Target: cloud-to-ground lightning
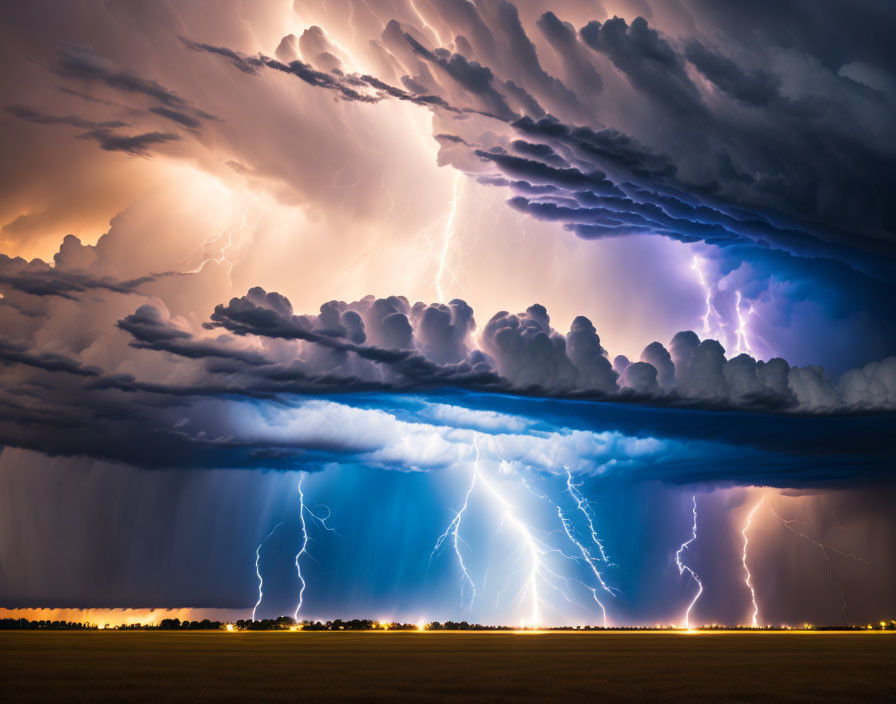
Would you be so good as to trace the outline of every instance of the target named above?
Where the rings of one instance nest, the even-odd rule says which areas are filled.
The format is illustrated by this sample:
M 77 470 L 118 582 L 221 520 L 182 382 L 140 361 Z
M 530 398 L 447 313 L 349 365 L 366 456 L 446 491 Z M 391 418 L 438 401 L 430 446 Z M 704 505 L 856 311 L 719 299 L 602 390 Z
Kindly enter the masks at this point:
M 519 511 L 482 468 L 478 442 L 474 442 L 475 457 L 472 474 L 461 508 L 455 512 L 448 526 L 436 541 L 430 560 L 448 543 L 452 545 L 462 574 L 461 601 L 463 605 L 465 586 L 469 583 L 472 595 L 468 608 L 471 612 L 476 592 L 475 582 L 463 556 L 461 530 L 463 517 L 470 506 L 471 498 L 477 490 L 482 492 L 497 509 L 501 527 L 509 526 L 519 539 L 526 562 L 525 572 L 526 576 L 512 603 L 520 604 L 527 603 L 528 614 L 522 621 L 523 626 L 534 627 L 542 622 L 541 606 L 548 605 L 544 600 L 543 588 L 556 591 L 568 602 L 573 603 L 568 590 L 571 582 L 580 585 L 591 593 L 601 612 L 604 626 L 608 623 L 605 605 L 598 595 L 599 589 L 614 597 L 617 591 L 608 585 L 598 565 L 600 561 L 610 564 L 599 539 L 586 501 L 568 475 L 568 483 L 577 508 L 585 516 L 590 538 L 600 550 L 602 557 L 595 555 L 578 536 L 576 529 L 560 505 L 545 494 L 532 488 L 523 476 L 522 484 L 531 494 L 553 506 L 566 536 L 581 555 L 573 556 L 548 545 L 536 535 L 535 530 L 519 516 Z M 594 577 L 597 586 L 591 586 L 578 579 L 561 575 L 549 565 L 547 559 L 552 554 L 565 560 L 586 566 Z M 510 583 L 511 576 L 498 596 L 498 601 Z
M 572 476 L 568 466 L 566 469 L 567 483 L 566 481 L 567 490 L 576 502 L 578 511 L 582 514 L 586 522 L 592 542 L 596 545 L 600 553 L 602 560 L 609 566 L 613 565 L 606 553 L 603 543 L 598 537 L 593 515 L 589 503 L 581 493 L 577 485 L 572 480 Z
M 612 596 L 613 593 L 605 582 L 602 575 L 595 564 L 595 561 L 583 544 L 575 537 L 574 532 L 569 522 L 563 513 L 561 508 L 557 505 L 557 513 L 566 534 L 569 539 L 579 550 L 583 558 L 597 580 L 601 588 Z M 591 589 L 592 594 L 601 612 L 604 627 L 608 625 L 607 614 L 605 606 L 598 596 L 596 589 Z
M 298 602 L 294 614 L 294 619 L 298 621 L 298 616 L 303 604 L 306 585 L 301 568 L 301 558 L 308 553 L 309 535 L 306 514 L 316 521 L 328 532 L 336 532 L 334 528 L 330 527 L 326 523 L 330 516 L 329 508 L 326 517 L 320 517 L 306 506 L 304 492 L 302 486 L 304 474 L 300 474 L 298 484 L 298 492 L 300 504 L 299 509 L 299 521 L 302 535 L 300 547 L 295 557 L 295 564 L 299 585 Z
M 256 612 L 262 601 L 263 597 L 263 579 L 260 570 L 260 550 L 265 543 L 283 523 L 282 520 L 280 523 L 276 524 L 266 536 L 262 540 L 256 548 L 256 552 L 255 569 L 258 582 L 258 599 L 253 608 L 251 617 L 253 621 L 255 620 Z
M 474 443 L 477 459 L 474 465 L 470 483 L 464 498 L 463 505 L 455 514 L 445 531 L 437 540 L 430 556 L 430 563 L 435 554 L 439 552 L 450 535 L 453 548 L 462 573 L 461 594 L 461 604 L 463 607 L 464 584 L 469 583 L 472 592 L 468 609 L 471 610 L 476 594 L 475 584 L 467 568 L 460 549 L 460 539 L 459 534 L 462 517 L 469 505 L 470 497 L 475 488 L 478 475 L 478 445 Z
M 675 555 L 676 564 L 679 570 L 679 574 L 683 575 L 686 571 L 692 580 L 696 583 L 698 588 L 695 595 L 688 605 L 684 615 L 683 625 L 690 630 L 690 615 L 693 608 L 703 592 L 703 586 L 702 582 L 694 570 L 682 560 L 682 555 L 697 540 L 697 511 L 696 496 L 692 496 L 692 512 L 693 518 L 691 536 L 688 540 L 682 543 Z
M 847 602 L 845 590 L 840 582 L 835 579 L 831 559 L 831 552 L 871 567 L 874 563 L 852 553 L 845 552 L 832 547 L 813 538 L 802 531 L 794 527 L 795 519 L 785 519 L 776 512 L 773 506 L 769 502 L 768 507 L 773 516 L 788 530 L 818 548 L 822 552 L 827 564 L 830 583 L 838 589 L 841 597 L 841 612 L 845 621 L 851 623 L 847 615 Z
M 758 627 L 759 606 L 754 587 L 752 583 L 752 576 L 748 564 L 748 546 L 749 540 L 747 534 L 751 525 L 753 518 L 757 511 L 766 500 L 763 496 L 754 506 L 749 513 L 744 526 L 741 532 L 743 539 L 742 557 L 741 561 L 745 572 L 745 584 L 750 592 L 753 609 L 751 620 L 751 626 L 755 628 Z

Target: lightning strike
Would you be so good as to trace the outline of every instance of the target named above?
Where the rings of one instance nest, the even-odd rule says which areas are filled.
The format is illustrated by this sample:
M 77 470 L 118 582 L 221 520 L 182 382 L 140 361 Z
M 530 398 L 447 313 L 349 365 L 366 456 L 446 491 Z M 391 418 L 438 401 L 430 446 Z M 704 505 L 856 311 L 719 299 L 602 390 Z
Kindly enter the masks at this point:
M 595 565 L 595 561 L 579 540 L 574 537 L 574 533 L 567 519 L 563 513 L 561 508 L 557 505 L 557 513 L 566 534 L 569 539 L 579 550 L 583 558 L 597 580 L 601 588 L 606 591 L 612 596 L 613 593 L 605 582 L 602 575 Z M 606 628 L 608 624 L 606 608 L 602 602 L 598 597 L 596 589 L 591 589 L 593 597 L 602 613 L 603 624 Z
M 574 499 L 576 503 L 578 511 L 582 514 L 588 527 L 591 539 L 600 552 L 601 558 L 608 566 L 614 566 L 607 556 L 603 543 L 598 537 L 594 522 L 593 514 L 589 504 L 579 490 L 577 485 L 573 483 L 571 473 L 568 467 L 566 468 L 567 482 L 567 490 Z
M 256 612 L 262 601 L 263 597 L 263 579 L 260 570 L 260 551 L 262 547 L 266 542 L 276 531 L 283 523 L 282 521 L 275 525 L 272 529 L 262 540 L 256 548 L 255 570 L 258 581 L 258 599 L 253 608 L 251 618 L 254 622 L 256 616 Z
M 461 595 L 461 605 L 463 607 L 464 583 L 469 583 L 472 593 L 469 606 L 471 612 L 476 593 L 475 584 L 467 568 L 460 550 L 460 538 L 459 534 L 462 517 L 469 505 L 470 497 L 475 488 L 478 475 L 478 445 L 474 442 L 477 458 L 473 470 L 471 481 L 466 493 L 462 507 L 456 512 L 454 517 L 444 532 L 437 541 L 430 556 L 430 563 L 435 554 L 439 552 L 446 541 L 451 535 L 452 545 L 462 572 Z
M 720 317 L 712 302 L 712 289 L 707 280 L 706 275 L 703 269 L 703 262 L 701 258 L 695 255 L 692 260 L 691 268 L 696 274 L 699 282 L 705 293 L 705 310 L 702 320 L 702 328 L 701 333 L 704 339 L 712 336 L 719 337 L 718 329 L 714 330 L 710 319 L 714 317 L 720 322 Z
M 692 568 L 682 561 L 682 555 L 684 551 L 689 550 L 691 545 L 697 539 L 697 511 L 696 496 L 692 496 L 692 502 L 693 506 L 692 510 L 693 518 L 691 537 L 681 545 L 675 555 L 676 564 L 682 576 L 686 571 L 690 577 L 697 584 L 698 588 L 697 592 L 688 605 L 684 617 L 684 627 L 690 630 L 690 615 L 694 606 L 699 599 L 703 592 L 703 586 L 702 582 Z
M 338 534 L 335 529 L 327 525 L 326 521 L 330 519 L 331 513 L 327 506 L 327 516 L 320 517 L 305 504 L 305 498 L 302 486 L 304 474 L 300 474 L 297 486 L 300 504 L 299 509 L 299 519 L 302 536 L 300 548 L 295 557 L 295 566 L 300 586 L 298 597 L 298 603 L 294 612 L 294 619 L 298 622 L 298 616 L 303 604 L 303 599 L 306 583 L 301 570 L 301 558 L 307 554 L 311 556 L 307 549 L 310 541 L 306 514 L 323 527 L 326 531 Z
M 757 511 L 765 501 L 764 497 L 757 502 L 748 515 L 746 522 L 741 532 L 743 537 L 742 562 L 746 576 L 745 579 L 745 585 L 750 591 L 753 610 L 751 621 L 751 626 L 755 628 L 759 627 L 758 621 L 759 607 L 755 591 L 752 582 L 752 576 L 747 563 L 748 538 L 747 533 L 751 525 L 753 517 Z
M 430 561 L 447 543 L 452 545 L 462 574 L 461 585 L 461 603 L 463 607 L 466 584 L 469 583 L 472 594 L 468 607 L 471 612 L 477 588 L 461 551 L 461 524 L 475 490 L 483 492 L 497 509 L 499 518 L 498 532 L 507 525 L 515 534 L 520 542 L 526 566 L 511 573 L 496 599 L 496 607 L 515 575 L 524 572 L 523 585 L 517 592 L 511 603 L 520 605 L 527 603 L 528 614 L 521 622 L 522 627 L 534 627 L 542 622 L 541 607 L 547 605 L 542 596 L 543 588 L 558 592 L 568 603 L 583 607 L 571 598 L 569 588 L 573 582 L 589 591 L 601 612 L 604 626 L 608 624 L 607 610 L 597 591 L 603 591 L 614 598 L 618 591 L 608 585 L 598 564 L 601 560 L 610 565 L 597 534 L 587 503 L 568 474 L 567 480 L 578 509 L 585 516 L 591 538 L 601 551 L 602 557 L 596 556 L 577 535 L 576 528 L 560 506 L 546 494 L 531 487 L 524 477 L 520 477 L 522 484 L 534 497 L 548 502 L 555 509 L 565 535 L 581 556 L 571 555 L 548 545 L 534 534 L 533 529 L 518 515 L 518 511 L 483 470 L 481 466 L 478 442 L 474 441 L 475 457 L 472 474 L 461 508 L 456 511 L 445 531 L 438 537 L 430 557 Z M 565 560 L 586 566 L 594 577 L 596 586 L 589 585 L 576 578 L 562 575 L 550 567 L 547 558 L 553 554 Z
M 827 563 L 830 583 L 838 589 L 841 599 L 841 612 L 845 621 L 849 624 L 852 624 L 847 615 L 847 602 L 845 590 L 840 582 L 835 579 L 831 557 L 831 552 L 871 567 L 874 563 L 859 556 L 839 550 L 817 540 L 794 527 L 795 519 L 785 519 L 776 512 L 773 506 L 769 503 L 769 509 L 772 514 L 786 529 L 815 546 L 819 548 Z
M 203 243 L 195 249 L 194 253 L 201 252 L 204 257 L 200 263 L 194 268 L 180 273 L 189 274 L 200 273 L 208 263 L 226 264 L 228 268 L 228 281 L 232 284 L 231 276 L 234 266 L 239 262 L 246 247 L 251 241 L 258 229 L 266 212 L 266 208 L 260 206 L 257 218 L 253 224 L 247 228 L 250 207 L 246 207 L 243 211 L 240 223 L 237 227 L 225 227 L 221 231 L 209 235 Z M 208 251 L 220 246 L 217 255 L 209 255 Z M 235 254 L 230 254 L 230 250 L 235 250 Z
M 735 309 L 738 320 L 738 325 L 736 333 L 736 338 L 737 342 L 736 349 L 737 353 L 744 353 L 753 356 L 753 351 L 747 337 L 748 332 L 747 327 L 750 319 L 753 313 L 753 307 L 751 303 L 747 308 L 745 316 L 742 309 L 742 294 L 738 289 L 735 293 Z
M 454 234 L 454 227 L 459 199 L 463 191 L 463 174 L 459 171 L 455 177 L 453 195 L 450 205 L 450 209 L 447 220 L 439 258 L 439 262 L 435 280 L 438 299 L 441 302 L 445 302 L 445 296 L 443 288 L 443 280 L 447 266 L 447 260 Z

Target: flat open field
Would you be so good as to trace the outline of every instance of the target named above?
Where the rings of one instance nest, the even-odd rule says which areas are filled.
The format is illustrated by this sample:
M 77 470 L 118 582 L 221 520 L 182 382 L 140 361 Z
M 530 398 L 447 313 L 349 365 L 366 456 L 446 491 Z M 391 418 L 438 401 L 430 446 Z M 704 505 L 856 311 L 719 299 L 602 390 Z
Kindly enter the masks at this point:
M 0 700 L 7 702 L 32 701 L 437 701 L 449 698 L 453 701 L 740 701 L 896 701 L 896 633 L 723 633 L 701 634 L 661 633 L 435 633 L 395 632 L 330 633 L 124 632 L 0 632 Z

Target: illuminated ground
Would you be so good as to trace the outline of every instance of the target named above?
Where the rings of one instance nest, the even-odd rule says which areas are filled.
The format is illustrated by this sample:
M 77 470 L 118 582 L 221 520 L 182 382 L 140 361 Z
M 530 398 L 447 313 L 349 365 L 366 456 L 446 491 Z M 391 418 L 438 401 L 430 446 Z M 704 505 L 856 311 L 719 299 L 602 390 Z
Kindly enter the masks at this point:
M 7 701 L 346 701 L 469 701 L 641 701 L 645 700 L 778 701 L 893 701 L 896 696 L 896 633 L 824 633 L 556 633 L 519 635 L 511 633 L 344 633 L 108 632 L 0 632 L 0 700 Z

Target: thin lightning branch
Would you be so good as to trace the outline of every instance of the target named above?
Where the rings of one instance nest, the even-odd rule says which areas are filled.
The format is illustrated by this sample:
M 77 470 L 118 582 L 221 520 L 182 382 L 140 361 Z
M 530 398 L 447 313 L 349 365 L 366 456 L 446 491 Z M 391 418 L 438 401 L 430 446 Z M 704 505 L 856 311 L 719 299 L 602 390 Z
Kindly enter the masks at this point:
M 705 272 L 703 260 L 698 256 L 694 256 L 690 268 L 696 273 L 699 283 L 705 294 L 705 311 L 702 317 L 702 326 L 701 335 L 704 339 L 711 338 L 717 340 L 727 348 L 731 342 L 728 337 L 729 324 L 713 303 L 713 287 L 710 283 Z M 753 356 L 753 350 L 749 340 L 749 322 L 754 313 L 753 304 L 745 305 L 740 290 L 735 290 L 735 313 L 737 320 L 732 347 L 737 354 L 744 353 Z
M 699 257 L 695 255 L 692 260 L 691 268 L 696 274 L 699 282 L 705 293 L 705 312 L 702 319 L 702 334 L 705 339 L 714 333 L 710 321 L 711 316 L 714 314 L 719 317 L 712 303 L 712 291 L 707 280 L 702 265 L 702 261 Z
M 454 225 L 456 218 L 458 202 L 463 190 L 463 174 L 459 171 L 455 177 L 452 201 L 450 201 L 450 209 L 446 224 L 435 282 L 439 302 L 445 302 L 445 295 L 443 290 L 442 281 L 444 277 L 447 266 L 447 260 L 454 233 Z
M 308 526 L 305 518 L 306 514 L 322 526 L 326 531 L 338 534 L 335 529 L 327 525 L 326 521 L 330 519 L 331 515 L 330 508 L 322 506 L 327 509 L 327 515 L 322 517 L 306 506 L 302 485 L 305 474 L 300 474 L 297 487 L 300 502 L 299 511 L 299 517 L 302 535 L 302 540 L 300 548 L 295 557 L 296 570 L 300 585 L 298 597 L 298 603 L 294 613 L 294 618 L 297 622 L 299 612 L 303 604 L 303 597 L 306 585 L 301 569 L 300 560 L 306 554 L 313 559 L 308 550 L 309 539 Z
M 698 587 L 698 591 L 689 604 L 685 612 L 684 621 L 685 628 L 690 629 L 690 614 L 694 606 L 699 599 L 703 592 L 703 584 L 693 569 L 683 562 L 681 558 L 685 550 L 689 550 L 691 545 L 697 539 L 697 511 L 696 496 L 692 496 L 693 510 L 692 509 L 693 518 L 691 536 L 686 542 L 682 543 L 675 555 L 676 563 L 681 576 L 686 572 L 695 581 Z
M 459 545 L 460 537 L 459 538 L 462 517 L 468 508 L 470 497 L 475 488 L 479 472 L 478 466 L 479 456 L 478 444 L 474 442 L 474 446 L 476 453 L 476 458 L 470 483 L 466 493 L 462 507 L 456 512 L 454 517 L 444 532 L 437 541 L 430 556 L 430 563 L 435 554 L 439 552 L 450 535 L 455 554 L 462 572 L 461 593 L 461 606 L 463 606 L 464 583 L 468 582 L 472 592 L 469 605 L 469 611 L 471 612 L 476 593 L 476 586 L 465 564 Z
M 260 550 L 265 543 L 283 523 L 282 521 L 275 525 L 272 529 L 262 540 L 256 548 L 256 552 L 255 569 L 258 581 L 258 599 L 252 611 L 252 620 L 255 621 L 256 612 L 262 601 L 263 597 L 263 580 L 260 571 Z
M 762 504 L 766 501 L 763 496 L 756 504 L 749 513 L 745 524 L 742 530 L 743 541 L 742 562 L 746 576 L 745 579 L 745 584 L 750 591 L 753 609 L 751 624 L 754 628 L 758 627 L 758 623 L 759 607 L 752 581 L 752 577 L 747 562 L 747 558 L 748 540 L 747 533 L 751 525 L 753 517 Z
M 822 552 L 827 564 L 830 583 L 839 590 L 841 598 L 841 612 L 845 621 L 851 623 L 847 615 L 847 601 L 845 591 L 841 583 L 835 579 L 830 552 L 869 566 L 874 565 L 874 563 L 852 553 L 848 553 L 829 546 L 811 537 L 793 526 L 797 521 L 793 519 L 783 519 L 769 503 L 769 509 L 773 515 L 785 528 L 818 548 Z
M 526 626 L 535 626 L 542 621 L 541 606 L 554 607 L 544 601 L 542 595 L 543 587 L 557 592 L 568 602 L 577 606 L 583 606 L 572 599 L 568 590 L 573 582 L 590 591 L 603 616 L 603 624 L 607 625 L 607 611 L 597 591 L 603 591 L 615 597 L 617 592 L 606 583 L 598 564 L 600 559 L 578 538 L 576 529 L 561 507 L 546 494 L 530 486 L 525 477 L 521 477 L 522 485 L 536 498 L 546 501 L 555 508 L 565 534 L 581 556 L 571 555 L 546 544 L 533 533 L 533 529 L 522 520 L 515 508 L 481 467 L 478 442 L 474 441 L 475 457 L 472 474 L 461 508 L 456 511 L 446 529 L 439 537 L 430 556 L 430 561 L 447 544 L 452 544 L 462 574 L 461 587 L 461 603 L 463 607 L 466 584 L 469 583 L 472 593 L 469 606 L 471 612 L 477 589 L 461 550 L 461 531 L 463 519 L 475 491 L 480 491 L 490 498 L 498 510 L 499 523 L 497 532 L 508 526 L 518 537 L 520 548 L 514 559 L 524 559 L 526 565 L 508 574 L 507 581 L 496 597 L 496 606 L 516 576 L 524 572 L 524 583 L 510 602 L 516 607 L 528 602 L 528 616 L 522 623 Z M 591 586 L 577 579 L 559 574 L 546 561 L 550 554 L 572 562 L 588 566 L 596 581 L 596 586 Z M 602 548 L 586 501 L 568 475 L 568 483 L 578 511 L 582 512 L 588 522 L 589 534 L 597 546 Z M 604 562 L 610 564 L 604 552 Z
M 602 541 L 598 538 L 596 529 L 594 524 L 593 515 L 589 504 L 579 490 L 578 485 L 573 483 L 571 473 L 568 467 L 566 468 L 567 482 L 567 490 L 573 497 L 576 503 L 578 511 L 584 516 L 587 524 L 592 542 L 596 545 L 600 553 L 602 561 L 609 566 L 615 566 L 609 559 L 605 551 Z
M 735 293 L 735 309 L 738 320 L 737 337 L 737 352 L 754 355 L 747 337 L 747 327 L 750 319 L 753 313 L 753 307 L 750 303 L 745 316 L 742 310 L 742 294 L 738 289 Z
M 250 207 L 248 205 L 243 212 L 240 225 L 236 227 L 226 227 L 219 232 L 208 236 L 203 244 L 195 249 L 194 253 L 202 251 L 203 255 L 209 248 L 219 245 L 224 237 L 223 245 L 216 256 L 207 256 L 194 268 L 181 273 L 192 274 L 200 273 L 209 262 L 227 265 L 228 279 L 232 286 L 231 275 L 234 267 L 240 260 L 247 244 L 255 235 L 263 219 L 267 209 L 259 206 L 258 216 L 254 224 L 247 228 L 247 224 Z M 229 255 L 229 250 L 236 250 L 234 255 Z
M 575 538 L 571 527 L 561 508 L 557 505 L 557 513 L 566 534 L 572 543 L 577 546 L 583 558 L 591 570 L 603 590 L 604 590 L 612 596 L 613 593 L 605 582 L 602 575 L 595 565 L 595 561 L 579 540 Z M 608 625 L 606 609 L 604 605 L 598 597 L 596 589 L 591 589 L 594 599 L 601 611 L 603 623 L 605 627 Z
M 522 625 L 537 626 L 540 622 L 540 600 L 538 586 L 538 580 L 542 570 L 542 556 L 545 551 L 541 548 L 529 529 L 515 514 L 511 505 L 484 475 L 480 474 L 479 478 L 482 484 L 503 510 L 502 520 L 506 520 L 519 535 L 523 542 L 525 551 L 529 554 L 530 564 L 529 574 L 525 587 L 520 593 L 519 600 L 520 604 L 528 595 L 530 599 L 530 613 L 529 622 Z M 476 467 L 478 473 L 478 446 L 477 453 Z

